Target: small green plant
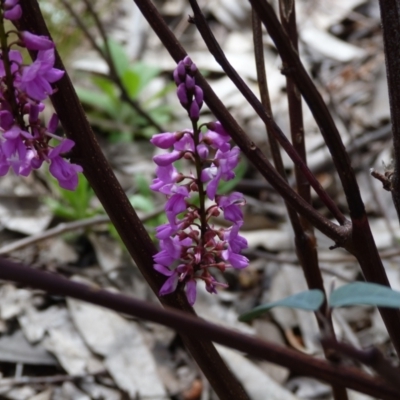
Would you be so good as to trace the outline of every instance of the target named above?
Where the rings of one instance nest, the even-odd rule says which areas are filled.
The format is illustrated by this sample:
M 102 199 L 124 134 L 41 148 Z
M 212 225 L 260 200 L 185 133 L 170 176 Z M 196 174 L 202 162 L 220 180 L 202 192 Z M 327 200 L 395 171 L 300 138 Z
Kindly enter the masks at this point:
M 130 141 L 137 135 L 149 138 L 157 129 L 149 125 L 149 121 L 132 108 L 129 104 L 121 99 L 121 91 L 117 84 L 107 77 L 99 75 L 92 75 L 90 80 L 97 90 L 77 86 L 76 89 L 81 101 L 88 109 L 88 116 L 90 123 L 110 133 L 110 140 L 115 142 Z M 110 39 L 108 44 L 116 71 L 127 94 L 131 100 L 137 101 L 149 85 L 160 72 L 159 68 L 140 62 L 132 64 L 122 46 Z M 168 122 L 171 117 L 171 109 L 169 105 L 157 101 L 174 88 L 172 83 L 164 86 L 161 90 L 140 104 L 155 123 L 162 125 Z
M 68 220 L 77 220 L 91 217 L 95 215 L 103 212 L 102 207 L 96 208 L 92 207 L 91 203 L 94 195 L 94 193 L 84 175 L 79 174 L 79 179 L 77 187 L 75 191 L 71 191 L 60 188 L 53 180 L 48 180 L 51 186 L 52 191 L 56 194 L 56 198 L 50 197 L 46 197 L 44 201 L 51 209 L 54 215 L 60 218 Z
M 353 282 L 355 283 L 346 284 L 335 290 L 330 294 L 328 302 L 330 308 L 334 308 L 350 306 L 361 305 L 394 308 L 400 308 L 400 292 L 394 290 L 386 286 L 373 283 L 361 282 Z M 324 301 L 325 297 L 322 291 L 317 289 L 313 289 L 293 295 L 278 301 L 261 305 L 246 313 L 242 314 L 239 318 L 240 321 L 249 321 L 258 317 L 275 307 L 283 307 L 306 310 L 307 311 L 317 311 L 321 306 Z

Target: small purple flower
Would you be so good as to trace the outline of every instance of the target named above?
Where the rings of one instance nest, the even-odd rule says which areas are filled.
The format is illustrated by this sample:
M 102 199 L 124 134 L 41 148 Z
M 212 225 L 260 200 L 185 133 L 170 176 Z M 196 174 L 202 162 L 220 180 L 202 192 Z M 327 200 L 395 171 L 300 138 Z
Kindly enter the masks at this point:
M 208 157 L 209 151 L 208 147 L 204 144 L 199 144 L 196 149 L 201 159 L 206 159 Z
M 187 93 L 187 89 L 184 83 L 182 83 L 178 86 L 177 91 L 177 96 L 182 106 L 185 108 L 188 106 L 189 102 L 188 94 Z
M 32 98 L 39 101 L 44 100 L 47 96 L 52 94 L 53 90 L 50 84 L 59 80 L 64 75 L 64 71 L 54 68 L 53 69 L 55 58 L 54 49 L 48 49 L 39 51 L 36 59 L 32 65 L 23 68 L 21 79 L 19 86 L 20 90 L 24 91 Z
M 246 203 L 242 194 L 238 192 L 234 192 L 227 196 L 216 196 L 216 202 L 219 207 L 223 210 L 225 219 L 234 222 L 235 224 L 239 224 L 243 223 L 243 214 L 239 206 L 242 206 Z
M 175 216 L 187 209 L 187 205 L 185 199 L 189 197 L 189 192 L 187 186 L 177 186 L 175 189 L 175 193 L 169 198 L 165 206 L 165 210 L 169 221 L 175 221 Z
M 210 130 L 204 135 L 205 139 L 204 140 L 210 143 L 210 146 L 214 148 L 223 152 L 227 152 L 230 148 L 229 141 L 230 141 L 230 137 L 225 135 L 223 135 L 215 131 Z
M 192 241 L 189 237 L 182 240 L 180 240 L 178 236 L 172 237 L 174 238 L 168 237 L 160 241 L 160 246 L 162 250 L 153 257 L 156 262 L 163 265 L 167 266 L 180 259 L 182 251 L 182 249 L 191 245 Z
M 157 178 L 155 178 L 150 186 L 151 189 L 158 192 L 168 195 L 174 194 L 175 183 L 179 180 L 181 175 L 172 164 L 165 166 L 158 166 L 156 170 Z
M 173 152 L 157 155 L 153 157 L 153 160 L 157 165 L 162 166 L 166 166 L 170 165 L 174 162 L 181 158 L 184 155 L 179 151 L 171 151 Z
M 222 257 L 224 260 L 229 262 L 233 268 L 240 269 L 242 269 L 248 266 L 249 262 L 249 261 L 245 256 L 238 254 L 235 253 L 228 249 L 226 250 L 225 250 L 221 253 Z
M 195 86 L 195 82 L 194 78 L 189 75 L 186 75 L 185 84 L 186 89 L 189 90 L 194 90 Z
M 224 237 L 224 239 L 228 245 L 228 248 L 234 253 L 240 253 L 242 250 L 247 248 L 248 246 L 247 240 L 243 237 L 238 234 L 240 225 L 236 224 L 229 229 L 230 230 L 225 230 Z
M 206 182 L 210 181 L 207 187 L 206 191 L 208 196 L 210 200 L 214 200 L 215 196 L 219 182 L 222 179 L 226 181 L 233 179 L 235 176 L 234 169 L 237 165 L 239 161 L 239 153 L 240 151 L 238 147 L 234 147 L 233 149 L 225 152 L 218 150 L 216 154 L 214 163 L 209 168 L 205 168 L 202 172 L 201 178 L 202 182 Z
M 179 225 L 175 224 L 174 220 L 173 223 L 169 223 L 163 224 L 157 227 L 156 230 L 156 236 L 159 240 L 163 240 L 169 237 L 175 233 L 179 228 Z
M 20 36 L 23 42 L 27 49 L 32 50 L 46 50 L 54 48 L 54 43 L 47 36 L 43 36 L 35 35 L 27 31 L 22 31 L 24 32 L 20 32 Z
M 8 52 L 8 56 L 11 66 L 11 73 L 14 74 L 19 70 L 21 63 L 22 65 L 23 59 L 21 53 L 17 50 L 11 50 Z M 0 77 L 5 77 L 6 75 L 4 64 L 2 60 L 0 60 Z
M 59 181 L 59 185 L 63 188 L 69 190 L 74 190 L 78 184 L 78 173 L 83 171 L 82 167 L 78 165 L 69 163 L 62 158 L 60 154 L 70 151 L 75 144 L 71 139 L 65 139 L 56 147 L 52 149 L 48 155 L 50 161 L 50 165 L 49 169 L 51 174 Z
M 195 147 L 193 137 L 193 131 L 189 131 L 184 133 L 182 137 L 174 144 L 174 149 L 182 152 L 191 151 L 189 152 L 194 152 Z
M 194 100 L 190 106 L 189 111 L 189 117 L 194 121 L 198 121 L 200 114 L 200 109 L 198 104 L 197 104 Z
M 203 104 L 204 95 L 203 91 L 200 87 L 196 85 L 194 89 L 195 102 L 196 102 L 199 108 L 200 110 Z
M 4 6 L 5 10 L 3 15 L 5 19 L 12 20 L 12 21 L 20 19 L 22 15 L 22 10 L 21 6 L 14 1 L 5 1 Z
M 171 270 L 171 274 L 169 277 L 162 286 L 159 291 L 159 295 L 162 296 L 169 294 L 175 291 L 177 287 L 179 281 L 178 278 L 178 274 L 174 271 L 173 273 Z M 156 265 L 153 267 L 156 267 L 157 263 Z
M 167 149 L 174 145 L 180 137 L 174 132 L 175 133 L 168 132 L 164 132 L 166 133 L 162 133 L 154 135 L 150 141 L 152 144 L 162 149 Z
M 181 61 L 177 64 L 177 68 L 174 70 L 173 74 L 174 80 L 177 86 L 182 83 L 184 82 L 186 74 L 186 69 L 184 64 L 183 61 Z
M 227 286 L 229 285 L 216 281 L 215 278 L 213 276 L 209 275 L 207 278 L 203 278 L 204 281 L 205 279 L 206 285 L 206 289 L 209 293 L 213 294 L 217 294 L 216 286 L 217 288 L 217 286 L 225 288 L 229 287 Z
M 13 125 L 10 129 L 3 133 L 3 138 L 7 140 L 5 140 L 2 145 L 2 150 L 7 159 L 9 164 L 17 175 L 27 176 L 31 170 L 28 170 L 29 160 L 26 159 L 27 153 L 27 148 L 24 142 L 25 139 L 31 139 L 32 137 L 29 133 L 22 130 L 16 125 Z

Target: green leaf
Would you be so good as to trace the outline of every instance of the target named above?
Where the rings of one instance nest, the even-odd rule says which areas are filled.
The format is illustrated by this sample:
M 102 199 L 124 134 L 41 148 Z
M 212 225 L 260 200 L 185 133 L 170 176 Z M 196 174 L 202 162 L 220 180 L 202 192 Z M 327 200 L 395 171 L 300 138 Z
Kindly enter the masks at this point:
M 102 76 L 92 76 L 91 80 L 101 91 L 108 95 L 111 99 L 116 100 L 117 101 L 115 84 L 108 79 Z
M 138 174 L 136 177 L 135 182 L 138 190 L 140 194 L 147 198 L 151 199 L 153 191 L 150 188 L 151 181 L 150 183 L 147 178 L 142 174 Z
M 160 71 L 160 69 L 154 66 L 141 62 L 135 62 L 135 64 L 134 65 L 130 67 L 130 70 L 140 77 L 140 79 L 138 89 L 138 94 L 157 76 L 159 75 Z
M 111 39 L 107 40 L 110 51 L 118 76 L 122 77 L 127 70 L 129 69 L 130 65 L 130 61 L 123 47 L 117 42 Z M 104 44 L 101 46 L 104 52 L 105 48 Z
M 154 207 L 150 199 L 140 194 L 137 194 L 130 197 L 129 200 L 132 206 L 136 209 L 148 212 L 154 211 Z
M 240 321 L 248 321 L 258 317 L 266 312 L 272 308 L 280 306 L 281 307 L 300 309 L 310 311 L 315 311 L 319 309 L 322 304 L 324 300 L 324 296 L 323 292 L 317 289 L 313 289 L 311 290 L 305 291 L 271 303 L 261 305 L 246 313 L 242 314 L 239 318 Z
M 381 307 L 400 308 L 400 292 L 395 291 L 386 286 L 373 283 L 361 282 L 354 282 L 340 287 L 332 292 L 329 299 L 329 305 L 332 307 L 339 307 L 357 305 L 371 305 Z
M 131 98 L 136 98 L 139 92 L 139 91 L 141 84 L 141 76 L 131 69 L 126 71 L 122 77 L 122 81 L 125 88 Z
M 105 112 L 111 115 L 111 116 L 115 116 L 115 104 L 113 100 L 105 93 L 100 93 L 102 92 L 95 91 L 80 87 L 75 87 L 76 91 L 79 97 L 81 102 L 86 104 L 94 108 Z

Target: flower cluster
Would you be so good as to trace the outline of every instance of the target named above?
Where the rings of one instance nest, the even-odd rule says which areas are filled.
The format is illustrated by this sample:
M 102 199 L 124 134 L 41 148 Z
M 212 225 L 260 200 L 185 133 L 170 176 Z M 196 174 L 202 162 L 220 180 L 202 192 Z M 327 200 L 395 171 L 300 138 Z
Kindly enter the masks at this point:
M 78 181 L 77 173 L 83 171 L 80 166 L 67 162 L 61 155 L 69 152 L 75 143 L 69 139 L 64 139 L 54 134 L 58 124 L 58 118 L 55 113 L 50 120 L 47 127 L 43 126 L 40 120 L 40 114 L 45 108 L 43 101 L 54 92 L 51 84 L 61 79 L 65 72 L 54 68 L 55 56 L 54 44 L 48 37 L 35 35 L 29 32 L 18 32 L 18 40 L 7 46 L 2 45 L 0 64 L 0 176 L 5 176 L 11 167 L 17 175 L 27 176 L 34 169 L 40 168 L 44 161 L 50 163 L 50 173 L 58 180 L 61 187 L 71 190 L 76 188 Z M 22 16 L 22 10 L 17 0 L 6 0 L 1 3 L 0 16 L 0 37 L 5 40 L 10 34 L 4 31 L 4 19 L 15 21 Z M 36 60 L 30 65 L 24 65 L 22 54 L 17 50 L 10 48 L 14 44 L 37 52 Z M 60 142 L 57 146 L 53 147 L 48 144 L 52 138 Z
M 216 293 L 216 288 L 228 286 L 215 280 L 210 269 L 215 268 L 222 272 L 229 267 L 241 269 L 248 265 L 248 259 L 239 253 L 247 247 L 247 242 L 238 232 L 243 223 L 243 215 L 240 207 L 246 204 L 243 195 L 237 192 L 227 195 L 218 195 L 217 190 L 220 180 L 227 181 L 233 179 L 235 175 L 233 171 L 239 160 L 239 149 L 230 145 L 230 137 L 220 122 L 212 122 L 198 127 L 197 123 L 203 100 L 203 92 L 196 84 L 194 76 L 197 69 L 188 56 L 179 63 L 174 73 L 174 79 L 177 86 L 177 95 L 181 104 L 187 111 L 192 123 L 192 129 L 175 132 L 168 132 L 154 135 L 151 140 L 152 144 L 162 149 L 173 149 L 152 158 L 157 165 L 156 176 L 150 188 L 167 196 L 165 209 L 168 222 L 156 228 L 156 236 L 159 240 L 161 250 L 154 257 L 154 268 L 168 278 L 160 290 L 159 295 L 166 295 L 176 290 L 179 282 L 184 285 L 189 303 L 193 305 L 196 298 L 196 280 L 204 280 L 207 292 Z M 174 164 L 177 160 L 186 160 L 191 166 L 186 174 L 178 171 Z M 229 226 L 225 228 L 214 227 L 213 219 L 222 213 Z M 206 198 L 213 203 L 206 208 Z

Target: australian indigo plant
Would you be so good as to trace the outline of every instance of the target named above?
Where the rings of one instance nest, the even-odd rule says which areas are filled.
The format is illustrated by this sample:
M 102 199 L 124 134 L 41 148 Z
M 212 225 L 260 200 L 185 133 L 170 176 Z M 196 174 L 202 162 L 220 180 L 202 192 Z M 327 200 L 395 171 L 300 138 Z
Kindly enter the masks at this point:
M 47 127 L 43 126 L 39 116 L 45 107 L 43 101 L 55 91 L 50 85 L 63 77 L 64 71 L 54 68 L 55 55 L 54 44 L 48 37 L 35 35 L 29 32 L 6 32 L 4 28 L 4 18 L 16 22 L 22 15 L 22 10 L 17 0 L 7 0 L 2 3 L 0 14 L 0 33 L 1 49 L 0 72 L 0 176 L 6 175 L 11 167 L 17 175 L 26 176 L 34 169 L 40 168 L 44 161 L 50 163 L 49 171 L 59 182 L 60 186 L 66 189 L 74 190 L 78 183 L 77 173 L 83 171 L 80 166 L 67 162 L 61 155 L 70 151 L 75 143 L 70 139 L 64 139 L 54 134 L 58 124 L 58 118 L 55 113 L 51 118 Z M 36 61 L 29 65 L 24 65 L 21 52 L 10 48 L 15 45 L 21 46 L 31 51 L 37 51 Z M 17 34 L 17 40 L 8 44 L 8 38 L 13 33 Z M 51 146 L 49 141 L 53 138 L 60 142 L 56 147 Z
M 173 74 L 177 89 L 177 95 L 182 107 L 186 109 L 193 128 L 177 132 L 167 132 L 154 135 L 150 142 L 162 149 L 173 147 L 173 151 L 154 156 L 153 160 L 157 165 L 157 176 L 151 186 L 152 190 L 159 192 L 168 197 L 164 208 L 169 222 L 156 228 L 156 236 L 160 241 L 161 251 L 154 256 L 154 269 L 169 277 L 159 291 L 160 296 L 176 291 L 179 281 L 184 285 L 189 303 L 193 305 L 196 299 L 196 280 L 204 280 L 208 292 L 215 293 L 218 286 L 223 287 L 228 286 L 216 280 L 210 272 L 210 268 L 216 268 L 223 272 L 228 267 L 242 269 L 248 265 L 248 259 L 239 253 L 247 247 L 247 242 L 238 232 L 243 223 L 243 215 L 240 207 L 246 204 L 242 193 L 234 192 L 227 196 L 216 194 L 220 180 L 227 181 L 234 178 L 234 168 L 238 165 L 240 151 L 238 147 L 231 148 L 229 135 L 218 121 L 198 126 L 199 115 L 203 102 L 203 91 L 196 83 L 194 75 L 198 67 L 187 57 L 179 63 Z M 227 228 L 217 228 L 212 223 L 212 218 L 220 215 L 220 211 L 231 226 Z M 191 163 L 192 168 L 185 174 L 177 170 L 174 163 L 183 158 Z M 194 201 L 198 192 L 198 206 Z M 207 198 L 212 204 L 206 205 Z M 169 267 L 175 264 L 175 268 Z M 202 132 L 203 126 L 206 131 Z

